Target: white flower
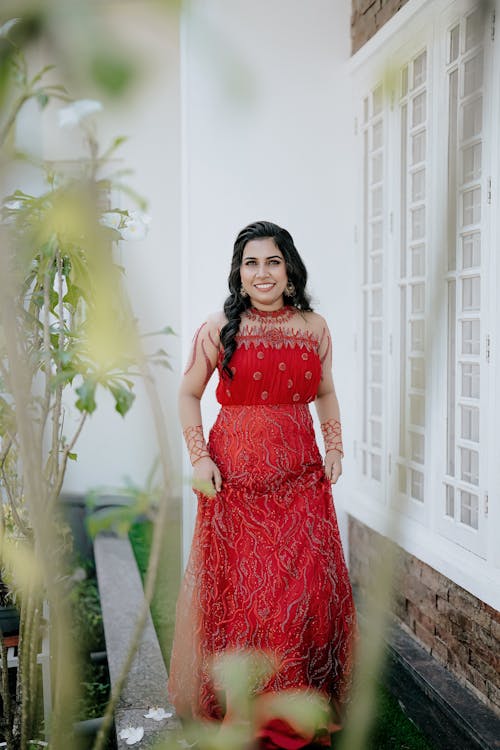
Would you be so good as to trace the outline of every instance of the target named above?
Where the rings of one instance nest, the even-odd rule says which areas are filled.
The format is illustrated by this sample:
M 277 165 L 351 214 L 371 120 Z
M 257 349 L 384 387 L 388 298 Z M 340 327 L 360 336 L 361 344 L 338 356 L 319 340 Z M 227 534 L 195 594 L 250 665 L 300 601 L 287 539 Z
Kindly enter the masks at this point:
M 151 219 L 147 214 L 137 211 L 129 211 L 127 216 L 124 217 L 124 225 L 121 230 L 122 240 L 141 240 L 145 238 L 147 234 Z
M 130 726 L 120 731 L 118 738 L 126 740 L 126 745 L 132 745 L 137 743 L 141 741 L 144 735 L 144 729 L 142 726 L 138 727 L 132 727 Z
M 58 123 L 60 128 L 69 127 L 73 127 L 78 125 L 84 120 L 90 116 L 102 110 L 102 103 L 96 100 L 83 99 L 81 100 L 77 100 L 66 106 L 61 108 L 58 112 Z
M 121 224 L 124 218 L 123 214 L 115 211 L 108 211 L 103 213 L 99 221 L 101 225 L 112 229 L 119 230 Z
M 15 25 L 22 19 L 19 18 L 13 18 L 3 24 L 0 28 L 0 38 L 5 38 L 13 27 Z M 0 747 L 3 746 L 0 743 Z
M 146 718 L 150 718 L 156 721 L 160 721 L 164 719 L 171 718 L 173 714 L 171 712 L 167 712 L 161 707 L 150 707 L 148 713 L 143 716 Z
M 9 210 L 15 211 L 19 210 L 23 208 L 23 202 L 19 200 L 11 200 L 4 203 L 3 207 Z

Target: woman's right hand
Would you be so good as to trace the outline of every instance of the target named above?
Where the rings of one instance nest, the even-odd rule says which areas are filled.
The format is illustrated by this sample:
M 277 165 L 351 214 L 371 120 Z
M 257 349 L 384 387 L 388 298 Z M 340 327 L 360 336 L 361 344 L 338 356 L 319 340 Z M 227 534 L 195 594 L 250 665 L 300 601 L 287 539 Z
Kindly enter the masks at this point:
M 222 478 L 218 467 L 210 457 L 206 456 L 197 460 L 193 467 L 193 479 L 192 483 L 193 489 L 209 497 L 214 497 L 215 493 L 220 491 L 222 487 Z

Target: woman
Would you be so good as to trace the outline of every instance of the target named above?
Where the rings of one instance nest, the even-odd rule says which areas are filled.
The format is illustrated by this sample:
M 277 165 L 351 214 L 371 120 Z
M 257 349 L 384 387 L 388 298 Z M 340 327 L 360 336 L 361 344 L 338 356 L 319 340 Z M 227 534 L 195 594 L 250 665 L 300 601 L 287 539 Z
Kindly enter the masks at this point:
M 299 690 L 328 697 L 329 704 L 340 710 L 345 702 L 350 680 L 355 613 L 330 490 L 342 472 L 342 446 L 339 408 L 331 373 L 331 338 L 324 319 L 312 311 L 306 290 L 307 272 L 289 233 L 273 223 L 260 221 L 245 227 L 236 238 L 229 278 L 229 293 L 222 312 L 211 316 L 196 333 L 189 362 L 180 387 L 180 417 L 191 462 L 199 503 L 192 549 L 178 605 L 169 687 L 173 704 L 182 718 L 227 720 L 230 707 L 224 705 L 213 672 L 214 657 L 224 652 L 253 650 L 273 657 L 273 672 L 260 687 L 260 694 Z M 260 747 L 305 747 L 312 743 L 329 746 L 328 723 L 305 736 L 288 721 L 266 721 L 259 727 Z M 222 407 L 206 444 L 201 420 L 200 399 L 215 368 L 219 374 L 217 398 Z M 308 404 L 314 400 L 325 442 L 324 462 L 317 447 Z

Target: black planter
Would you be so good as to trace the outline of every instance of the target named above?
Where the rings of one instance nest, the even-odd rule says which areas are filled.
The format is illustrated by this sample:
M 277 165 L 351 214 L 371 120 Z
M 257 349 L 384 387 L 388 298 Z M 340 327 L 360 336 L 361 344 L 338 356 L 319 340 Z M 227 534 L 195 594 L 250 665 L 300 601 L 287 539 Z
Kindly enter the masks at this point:
M 4 637 L 15 635 L 19 634 L 19 612 L 13 607 L 0 607 L 0 628 Z

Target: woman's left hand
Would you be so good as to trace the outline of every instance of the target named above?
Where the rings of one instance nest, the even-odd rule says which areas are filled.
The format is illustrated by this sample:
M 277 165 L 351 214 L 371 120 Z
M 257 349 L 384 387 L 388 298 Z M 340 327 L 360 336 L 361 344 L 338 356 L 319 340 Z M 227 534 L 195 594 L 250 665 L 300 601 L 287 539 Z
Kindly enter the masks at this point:
M 342 454 L 336 450 L 329 450 L 325 457 L 325 474 L 331 484 L 335 484 L 342 473 Z

